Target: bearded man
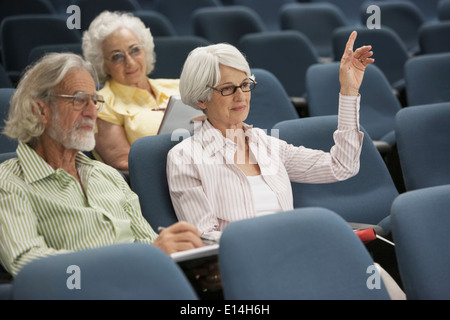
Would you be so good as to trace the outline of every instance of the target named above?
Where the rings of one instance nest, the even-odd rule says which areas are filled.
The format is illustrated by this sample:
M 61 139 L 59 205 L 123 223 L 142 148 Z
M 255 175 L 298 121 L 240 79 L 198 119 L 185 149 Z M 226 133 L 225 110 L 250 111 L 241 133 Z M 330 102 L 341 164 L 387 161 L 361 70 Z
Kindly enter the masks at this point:
M 179 222 L 167 228 L 158 235 L 142 215 L 138 198 L 117 170 L 102 163 L 89 158 L 82 152 L 92 150 L 95 145 L 94 132 L 98 111 L 104 99 L 96 93 L 95 71 L 90 64 L 77 55 L 69 53 L 53 53 L 45 56 L 25 72 L 11 100 L 9 116 L 3 133 L 12 138 L 18 140 L 17 157 L 3 162 L 0 166 L 0 263 L 14 277 L 25 264 L 35 259 L 51 255 L 119 243 L 140 242 L 151 244 L 159 247 L 168 254 L 203 246 L 198 230 L 186 222 Z

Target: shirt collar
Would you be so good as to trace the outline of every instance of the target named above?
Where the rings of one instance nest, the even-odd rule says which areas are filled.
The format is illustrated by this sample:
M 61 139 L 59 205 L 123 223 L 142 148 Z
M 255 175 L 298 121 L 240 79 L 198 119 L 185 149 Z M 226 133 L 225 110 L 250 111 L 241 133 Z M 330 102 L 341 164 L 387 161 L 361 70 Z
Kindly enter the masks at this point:
M 113 79 L 109 79 L 109 84 L 111 88 L 111 90 L 121 97 L 122 100 L 126 103 L 130 103 L 134 100 L 138 99 L 147 98 L 150 96 L 150 93 L 146 90 L 131 86 L 124 85 L 118 82 Z
M 26 182 L 30 184 L 37 181 L 41 180 L 56 173 L 56 170 L 52 168 L 49 164 L 36 153 L 36 151 L 26 144 L 20 141 L 17 148 L 17 155 L 20 164 L 24 173 L 24 178 Z M 78 152 L 78 153 L 75 159 L 76 165 L 77 167 L 81 165 L 86 165 L 93 166 L 93 161 L 82 152 Z
M 162 87 L 156 83 L 157 82 L 152 79 L 149 79 L 149 82 L 152 89 L 156 98 L 156 100 L 158 104 L 162 102 L 160 101 L 166 100 L 171 97 L 166 94 L 165 94 Z
M 143 100 L 144 102 L 151 97 L 150 93 L 146 90 L 139 88 L 131 86 L 124 85 L 118 82 L 113 79 L 109 79 L 111 90 L 118 94 L 124 102 L 129 103 L 133 101 L 133 100 L 138 101 Z M 161 101 L 166 100 L 171 97 L 165 94 L 162 87 L 155 81 L 148 78 L 149 83 L 156 98 L 154 99 L 158 105 Z
M 233 157 L 237 147 L 237 144 L 233 141 L 223 136 L 219 129 L 216 129 L 207 119 L 203 124 L 200 131 L 197 135 L 202 141 L 203 146 L 210 151 L 209 156 L 213 156 L 219 152 L 223 155 L 228 158 Z M 244 123 L 243 129 L 247 138 L 251 139 L 253 131 L 253 126 Z

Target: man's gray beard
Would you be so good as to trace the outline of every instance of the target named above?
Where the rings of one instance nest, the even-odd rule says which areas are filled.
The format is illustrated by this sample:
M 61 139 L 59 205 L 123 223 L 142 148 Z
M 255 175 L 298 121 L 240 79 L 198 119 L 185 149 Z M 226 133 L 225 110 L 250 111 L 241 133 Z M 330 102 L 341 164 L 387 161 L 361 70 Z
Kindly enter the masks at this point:
M 95 122 L 92 120 L 83 120 L 79 123 L 75 123 L 73 130 L 64 131 L 59 124 L 59 119 L 58 112 L 53 112 L 52 119 L 52 124 L 49 130 L 49 136 L 56 141 L 60 143 L 67 149 L 73 149 L 81 151 L 90 151 L 94 149 L 95 145 L 95 137 L 93 131 L 87 131 L 79 129 L 79 125 L 87 123 L 92 124 Z

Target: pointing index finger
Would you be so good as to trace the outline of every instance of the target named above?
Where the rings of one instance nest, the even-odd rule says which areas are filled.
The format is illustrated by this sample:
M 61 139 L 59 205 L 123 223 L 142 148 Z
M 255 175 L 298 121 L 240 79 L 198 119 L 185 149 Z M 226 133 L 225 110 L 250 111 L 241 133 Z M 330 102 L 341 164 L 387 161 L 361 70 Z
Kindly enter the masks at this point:
M 346 45 L 346 51 L 348 52 L 349 50 L 353 51 L 353 48 L 357 34 L 356 30 L 355 32 L 354 30 L 350 35 Z

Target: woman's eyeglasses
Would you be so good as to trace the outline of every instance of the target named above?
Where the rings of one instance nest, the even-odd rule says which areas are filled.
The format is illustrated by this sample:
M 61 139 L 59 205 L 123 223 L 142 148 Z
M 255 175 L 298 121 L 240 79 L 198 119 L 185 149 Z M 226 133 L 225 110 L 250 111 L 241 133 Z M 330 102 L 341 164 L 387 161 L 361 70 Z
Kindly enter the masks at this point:
M 207 86 L 207 87 L 212 89 L 221 93 L 222 96 L 229 96 L 234 94 L 238 88 L 240 88 L 242 92 L 249 92 L 253 90 L 257 84 L 258 83 L 251 79 L 247 79 L 249 80 L 243 82 L 240 86 L 232 86 L 234 85 L 227 86 L 223 88 L 216 88 L 211 86 Z
M 127 52 L 118 51 L 112 54 L 113 55 L 109 58 L 105 58 L 115 64 L 121 64 L 125 61 L 126 57 L 126 53 L 131 57 L 134 58 L 141 55 L 144 51 L 143 46 L 141 45 L 134 45 L 134 46 L 130 48 Z

